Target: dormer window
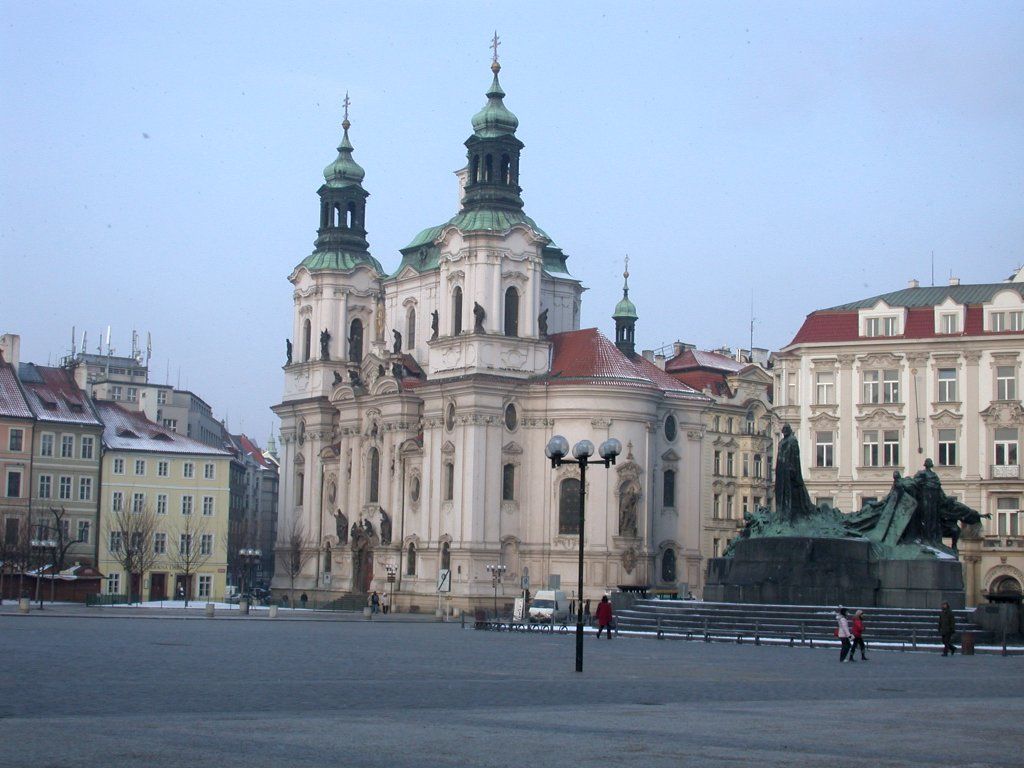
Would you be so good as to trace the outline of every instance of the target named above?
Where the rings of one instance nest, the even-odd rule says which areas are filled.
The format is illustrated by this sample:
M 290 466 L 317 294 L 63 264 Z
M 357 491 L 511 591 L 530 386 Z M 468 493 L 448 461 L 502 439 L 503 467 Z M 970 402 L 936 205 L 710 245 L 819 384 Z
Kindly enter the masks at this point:
M 994 311 L 989 314 L 989 330 L 993 332 L 1018 331 L 1024 330 L 1024 311 L 1019 310 L 1015 311 Z
M 887 316 L 865 318 L 865 336 L 870 337 L 896 336 L 898 328 L 898 318 L 892 314 Z
M 943 334 L 955 334 L 960 332 L 960 318 L 959 313 L 949 312 L 944 312 L 939 314 L 939 332 Z

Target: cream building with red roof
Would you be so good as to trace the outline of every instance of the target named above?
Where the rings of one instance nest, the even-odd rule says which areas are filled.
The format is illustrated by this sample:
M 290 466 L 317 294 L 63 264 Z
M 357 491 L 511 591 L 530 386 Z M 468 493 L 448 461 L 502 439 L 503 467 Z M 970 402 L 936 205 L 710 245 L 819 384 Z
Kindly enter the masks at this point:
M 894 472 L 916 474 L 927 457 L 933 460 L 945 492 L 990 517 L 960 542 L 969 604 L 981 602 L 985 593 L 1021 590 L 1024 582 L 1024 480 L 1020 468 L 1021 439 L 1024 435 L 1024 409 L 1021 404 L 1021 372 L 1024 355 L 1024 269 L 1002 283 L 962 285 L 955 278 L 946 286 L 922 287 L 912 280 L 909 288 L 810 313 L 791 343 L 778 352 L 774 368 L 777 418 L 792 425 L 801 447 L 805 480 L 812 499 L 827 502 L 848 512 L 888 493 Z

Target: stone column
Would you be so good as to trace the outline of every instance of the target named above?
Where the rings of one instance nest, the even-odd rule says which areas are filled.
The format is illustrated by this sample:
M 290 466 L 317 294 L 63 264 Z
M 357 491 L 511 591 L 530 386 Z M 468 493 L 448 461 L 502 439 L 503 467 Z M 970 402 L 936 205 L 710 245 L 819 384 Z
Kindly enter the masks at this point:
M 964 469 L 964 476 L 967 481 L 976 481 L 982 479 L 981 468 L 980 441 L 985 431 L 985 425 L 978 414 L 983 405 L 980 395 L 980 377 L 979 364 L 982 352 L 971 350 L 963 353 L 965 364 L 964 384 L 965 392 L 962 398 L 963 406 L 962 458 Z
M 854 459 L 857 455 L 857 438 L 853 414 L 857 391 L 853 376 L 853 367 L 855 356 L 851 354 L 838 354 L 839 372 L 837 384 L 837 394 L 839 405 L 839 425 L 836 437 L 836 449 L 839 453 L 839 481 L 852 481 L 853 475 Z

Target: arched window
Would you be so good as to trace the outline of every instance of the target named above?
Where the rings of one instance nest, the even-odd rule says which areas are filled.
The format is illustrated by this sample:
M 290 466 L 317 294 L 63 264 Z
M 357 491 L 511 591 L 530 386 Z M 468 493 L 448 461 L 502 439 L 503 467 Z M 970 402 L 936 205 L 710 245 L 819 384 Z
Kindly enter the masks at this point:
M 363 337 L 363 326 L 361 320 L 355 319 L 350 323 L 349 346 L 349 360 L 353 362 L 361 362 L 362 357 Z
M 406 561 L 406 576 L 416 576 L 416 549 L 415 544 L 410 543 L 408 547 Z
M 479 181 L 479 174 L 480 168 L 479 155 L 474 155 L 471 160 L 469 177 L 469 183 L 475 183 Z
M 456 286 L 453 291 L 452 296 L 452 310 L 453 314 L 452 329 L 452 335 L 459 335 L 462 331 L 463 292 L 461 286 Z
M 663 506 L 668 507 L 675 507 L 675 470 L 665 470 L 664 475 L 663 500 Z
M 407 349 L 413 349 L 415 346 L 416 320 L 416 314 L 415 307 L 409 307 L 407 314 L 407 319 L 406 336 L 405 340 Z
M 368 487 L 368 503 L 377 503 L 379 500 L 379 485 L 380 457 L 378 448 L 374 447 L 370 449 L 368 457 L 369 470 Z
M 515 464 L 508 463 L 503 466 L 502 479 L 502 501 L 513 501 L 515 498 Z
M 454 465 L 451 461 L 444 463 L 444 492 L 443 501 L 452 501 L 454 497 Z
M 579 535 L 579 506 L 580 480 L 576 478 L 567 478 L 562 481 L 559 487 L 559 534 L 574 535 Z
M 295 504 L 302 507 L 304 495 L 304 473 L 299 471 L 296 475 Z
M 504 320 L 504 335 L 512 337 L 516 337 L 518 333 L 519 301 L 519 295 L 516 287 L 509 287 L 505 293 Z
M 451 566 L 450 542 L 443 542 L 441 550 L 441 569 L 446 570 L 450 570 Z
M 676 557 L 674 549 L 668 548 L 663 554 L 662 561 L 661 578 L 663 582 L 675 583 L 676 577 Z
M 500 180 L 502 184 L 508 184 L 509 182 L 510 159 L 508 154 L 503 154 L 501 159 L 500 168 Z
M 342 220 L 341 208 L 340 204 L 336 204 L 332 206 L 332 221 L 331 223 L 333 227 L 340 227 Z
M 489 182 L 493 180 L 493 165 L 492 156 L 489 154 L 485 156 L 484 175 L 484 181 Z
M 309 361 L 311 354 L 311 321 L 307 318 L 303 324 L 303 361 Z
M 345 227 L 351 228 L 356 224 L 356 206 L 354 202 L 349 202 L 346 208 L 346 220 Z

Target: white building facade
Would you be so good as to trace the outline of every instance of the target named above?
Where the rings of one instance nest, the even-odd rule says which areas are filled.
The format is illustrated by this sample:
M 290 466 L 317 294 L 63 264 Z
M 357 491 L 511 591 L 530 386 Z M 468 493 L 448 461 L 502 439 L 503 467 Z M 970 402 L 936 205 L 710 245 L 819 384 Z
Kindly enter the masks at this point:
M 369 253 L 366 239 L 364 173 L 352 158 L 347 114 L 338 158 L 326 169 L 316 250 L 293 271 L 294 323 L 282 402 L 273 409 L 281 417 L 279 547 L 297 532 L 308 552 L 294 586 L 321 599 L 393 589 L 398 608 L 434 608 L 441 571 L 451 574 L 450 600 L 457 606 L 490 605 L 495 592 L 487 565 L 505 566 L 497 599 L 506 604 L 528 580 L 534 591 L 558 576 L 565 592 L 577 594 L 578 468 L 551 468 L 543 449 L 554 434 L 596 443 L 615 436 L 625 447 L 616 467 L 595 467 L 587 474 L 586 565 L 582 593 L 592 600 L 619 584 L 675 588 L 700 581 L 700 464 L 703 411 L 710 400 L 634 353 L 635 308 L 626 296 L 615 310 L 616 342 L 578 324 L 583 286 L 568 272 L 565 255 L 522 209 L 516 117 L 504 106 L 496 62 L 487 104 L 473 119 L 473 134 L 467 141 L 467 166 L 460 174 L 460 211 L 446 223 L 424 230 L 402 251 L 399 266 L 389 275 Z M 279 553 L 274 589 L 290 587 Z M 388 566 L 395 571 L 395 583 L 386 583 Z

